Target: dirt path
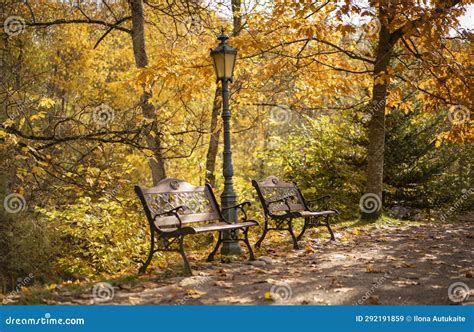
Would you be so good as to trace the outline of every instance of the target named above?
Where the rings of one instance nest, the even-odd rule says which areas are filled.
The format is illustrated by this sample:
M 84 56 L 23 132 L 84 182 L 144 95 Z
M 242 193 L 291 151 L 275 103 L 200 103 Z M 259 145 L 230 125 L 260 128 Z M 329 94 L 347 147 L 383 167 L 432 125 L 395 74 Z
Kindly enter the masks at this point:
M 459 223 L 447 225 L 435 224 L 416 225 L 407 223 L 403 226 L 364 227 L 339 231 L 335 242 L 324 240 L 306 240 L 301 243 L 302 250 L 293 250 L 283 236 L 278 251 L 262 250 L 259 260 L 250 264 L 246 262 L 222 263 L 218 262 L 208 263 L 192 261 L 195 271 L 192 277 L 176 277 L 158 282 L 121 283 L 113 288 L 113 298 L 109 301 L 111 290 L 104 290 L 103 302 L 98 291 L 93 297 L 91 288 L 79 295 L 70 296 L 66 293 L 61 294 L 61 303 L 82 304 L 107 303 L 126 304 L 317 304 L 453 304 L 448 297 L 448 288 L 452 283 L 461 282 L 471 288 L 470 298 L 464 299 L 461 304 L 474 304 L 473 254 L 474 242 L 474 223 Z M 267 250 L 272 244 L 264 243 Z

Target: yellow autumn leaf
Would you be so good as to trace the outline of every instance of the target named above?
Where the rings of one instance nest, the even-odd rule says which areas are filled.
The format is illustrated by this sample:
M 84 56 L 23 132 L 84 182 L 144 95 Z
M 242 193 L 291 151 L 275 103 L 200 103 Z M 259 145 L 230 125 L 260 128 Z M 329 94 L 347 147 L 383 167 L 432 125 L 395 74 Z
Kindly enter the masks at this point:
M 374 267 L 373 265 L 368 265 L 366 268 L 366 272 L 369 273 L 382 273 L 383 271 Z
M 189 297 L 194 298 L 198 298 L 205 294 L 205 292 L 202 292 L 198 290 L 194 289 L 188 289 L 187 292 L 186 292 Z
M 153 151 L 149 150 L 144 150 L 144 154 L 148 157 L 153 157 L 154 155 Z
M 54 106 L 55 105 L 55 101 L 53 99 L 45 97 L 43 97 L 39 102 L 39 106 L 41 107 L 50 108 Z
M 41 175 L 45 174 L 45 172 L 43 168 L 37 166 L 33 166 L 32 168 L 32 172 L 37 175 Z
M 270 292 L 265 292 L 264 296 L 265 300 L 271 301 L 272 299 L 273 301 L 272 294 L 271 292 Z
M 11 119 L 7 119 L 7 120 L 3 122 L 3 126 L 4 128 L 8 128 L 13 126 L 15 122 Z
M 46 112 L 42 111 L 38 113 L 33 115 L 30 117 L 30 121 L 33 121 L 42 119 L 46 116 Z

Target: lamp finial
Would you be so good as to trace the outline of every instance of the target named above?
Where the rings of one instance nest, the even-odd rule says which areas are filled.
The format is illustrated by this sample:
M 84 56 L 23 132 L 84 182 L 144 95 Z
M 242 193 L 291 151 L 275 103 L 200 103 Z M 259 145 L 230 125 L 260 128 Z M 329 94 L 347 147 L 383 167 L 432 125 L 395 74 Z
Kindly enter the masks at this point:
M 221 42 L 221 44 L 225 43 L 229 38 L 229 37 L 225 35 L 225 31 L 223 26 L 221 26 L 221 30 L 220 34 L 217 39 Z

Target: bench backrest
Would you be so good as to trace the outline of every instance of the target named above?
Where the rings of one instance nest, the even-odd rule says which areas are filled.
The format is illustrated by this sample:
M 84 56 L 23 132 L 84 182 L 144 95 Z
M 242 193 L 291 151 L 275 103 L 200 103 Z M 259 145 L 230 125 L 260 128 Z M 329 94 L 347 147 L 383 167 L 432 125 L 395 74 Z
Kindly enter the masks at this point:
M 298 187 L 295 183 L 286 182 L 282 181 L 275 176 L 269 176 L 264 181 L 260 182 L 252 179 L 252 184 L 256 190 L 260 201 L 266 214 L 278 214 L 278 212 L 299 211 L 306 210 L 306 205 L 304 200 Z M 269 204 L 269 202 L 283 198 L 288 198 L 290 209 L 289 209 L 287 204 L 283 201 L 276 203 Z
M 135 186 L 135 190 L 141 201 L 149 222 L 153 224 L 159 229 L 173 228 L 179 225 L 179 220 L 174 215 L 165 215 L 155 218 L 156 215 L 184 205 L 184 209 L 179 210 L 178 213 L 183 225 L 185 224 L 217 220 L 222 220 L 218 204 L 210 186 L 194 186 L 182 180 L 171 178 L 162 179 L 155 187 L 150 188 L 146 188 L 139 186 Z

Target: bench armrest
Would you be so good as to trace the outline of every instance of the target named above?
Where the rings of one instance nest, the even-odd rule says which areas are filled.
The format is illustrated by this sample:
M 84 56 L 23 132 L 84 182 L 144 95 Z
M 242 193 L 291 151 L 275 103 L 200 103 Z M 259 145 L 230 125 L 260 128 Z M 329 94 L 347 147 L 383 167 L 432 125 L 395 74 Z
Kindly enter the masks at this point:
M 291 212 L 291 208 L 288 201 L 290 199 L 294 199 L 295 197 L 294 195 L 290 195 L 279 199 L 270 201 L 267 202 L 267 206 L 268 210 L 270 206 L 272 204 L 283 202 L 288 207 L 288 211 L 289 213 Z M 271 212 L 270 215 L 272 215 Z
M 186 207 L 182 206 L 178 206 L 178 207 L 172 209 L 155 215 L 153 218 L 154 222 L 156 219 L 156 218 L 167 215 L 173 215 L 178 219 L 179 223 L 179 228 L 183 227 L 182 226 L 182 221 L 178 213 L 179 210 L 182 210 Z
M 247 201 L 246 201 L 239 204 L 221 209 L 221 211 L 223 211 L 231 209 L 236 209 L 241 210 L 244 216 L 243 221 L 245 221 L 248 219 L 246 210 L 245 208 L 249 206 L 251 206 L 251 202 Z

